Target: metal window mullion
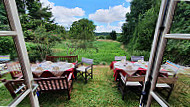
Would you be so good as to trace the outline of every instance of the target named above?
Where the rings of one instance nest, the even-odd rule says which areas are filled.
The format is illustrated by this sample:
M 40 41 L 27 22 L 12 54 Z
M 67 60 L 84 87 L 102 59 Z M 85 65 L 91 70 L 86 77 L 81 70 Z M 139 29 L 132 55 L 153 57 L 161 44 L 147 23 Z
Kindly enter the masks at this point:
M 16 36 L 17 35 L 16 31 L 0 31 L 0 37 L 5 36 Z
M 29 60 L 27 53 L 27 52 L 26 48 L 23 34 L 22 29 L 18 15 L 18 13 L 16 5 L 15 0 L 4 0 L 5 8 L 6 9 L 9 22 L 11 29 L 12 30 L 16 32 L 17 32 L 17 36 L 13 37 L 14 42 L 16 47 L 19 59 L 20 65 L 21 63 L 21 68 L 23 72 L 24 78 L 24 80 L 27 86 L 30 91 L 29 94 L 31 105 L 33 107 L 39 107 L 39 104 L 37 96 L 34 96 L 33 92 L 32 91 L 33 78 L 30 67 Z
M 151 51 L 150 57 L 149 64 L 146 75 L 145 80 L 146 82 L 148 78 L 148 77 L 150 74 L 150 72 L 152 67 L 153 61 L 154 56 L 155 58 L 155 53 L 158 41 L 159 38 L 160 28 L 162 24 L 161 22 L 163 21 L 164 12 L 167 0 L 163 0 L 161 6 L 159 16 L 157 23 L 156 30 L 155 28 L 154 38 Z
M 179 39 L 186 40 L 190 40 L 190 34 L 166 34 L 164 37 L 167 39 Z
M 162 25 L 162 22 L 164 18 L 164 14 L 165 14 L 164 12 L 166 7 L 167 1 L 168 0 L 162 0 L 160 8 L 159 16 L 157 22 L 155 30 L 153 44 L 152 43 L 151 53 L 150 55 L 148 68 L 146 73 L 145 82 L 145 83 L 147 82 L 152 70 L 154 58 L 156 54 L 155 54 L 156 52 L 159 39 L 160 29 Z M 142 95 L 140 100 L 140 104 L 142 103 L 143 95 Z M 144 84 L 143 89 L 143 93 L 145 90 L 145 85 L 147 84 Z
M 27 90 L 19 96 L 14 99 L 8 106 L 12 107 L 16 107 L 26 96 L 30 93 L 30 89 Z
M 160 98 L 162 97 L 159 97 L 159 95 L 153 92 L 150 92 L 150 93 L 155 100 L 163 107 L 168 107 L 169 104 L 165 102 Z
M 168 33 L 169 33 L 173 17 L 175 10 L 175 9 L 177 2 L 172 0 L 170 2 L 170 3 L 167 15 L 166 23 L 165 24 L 165 28 L 163 32 L 162 37 L 160 43 L 161 41 L 157 54 L 156 63 L 153 70 L 153 76 L 152 76 L 153 78 L 151 82 L 151 87 L 150 92 L 152 92 L 155 88 L 156 83 L 160 68 L 160 67 L 162 60 L 163 56 L 167 41 L 168 40 L 164 38 L 164 35 Z M 151 103 L 152 96 L 149 94 L 148 98 L 147 105 L 149 107 Z

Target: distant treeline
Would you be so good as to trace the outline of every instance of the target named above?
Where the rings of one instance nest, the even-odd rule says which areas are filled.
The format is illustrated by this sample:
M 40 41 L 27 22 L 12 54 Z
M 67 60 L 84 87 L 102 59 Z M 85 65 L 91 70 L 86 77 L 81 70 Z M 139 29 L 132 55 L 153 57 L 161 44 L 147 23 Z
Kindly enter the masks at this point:
M 95 33 L 95 36 L 99 36 L 103 35 L 106 36 L 110 35 L 110 32 L 103 32 L 99 33 Z M 122 33 L 117 33 L 117 36 L 120 36 L 121 34 Z

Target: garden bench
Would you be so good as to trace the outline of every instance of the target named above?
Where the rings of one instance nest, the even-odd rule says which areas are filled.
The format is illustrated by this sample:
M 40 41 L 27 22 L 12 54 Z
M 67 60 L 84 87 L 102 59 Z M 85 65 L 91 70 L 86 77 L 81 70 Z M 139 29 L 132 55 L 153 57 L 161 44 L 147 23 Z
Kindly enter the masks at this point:
M 77 63 L 78 61 L 78 56 L 46 56 L 46 61 L 50 61 L 54 62 L 59 61 L 66 61 L 72 63 Z
M 72 73 L 69 73 L 71 74 L 67 77 L 68 76 L 62 77 L 57 77 L 41 78 L 34 78 L 35 83 L 38 84 L 37 91 L 40 92 L 58 91 L 67 91 L 69 101 L 70 99 L 70 94 L 72 89 L 73 83 L 71 77 L 72 79 Z M 27 88 L 25 84 L 24 85 L 24 81 L 23 79 L 11 80 L 7 80 L 3 79 L 5 80 L 0 80 L 4 83 L 5 87 L 6 87 L 13 98 L 16 98 L 17 94 L 20 93 L 24 92 Z
M 38 92 L 42 92 L 57 91 L 65 91 L 63 90 L 67 91 L 68 96 L 68 100 L 70 100 L 70 94 L 73 86 L 73 82 L 71 78 L 72 78 L 72 74 L 71 72 L 67 78 L 67 76 L 61 77 L 56 77 L 40 78 L 34 78 L 34 80 L 38 85 L 39 87 L 37 89 Z

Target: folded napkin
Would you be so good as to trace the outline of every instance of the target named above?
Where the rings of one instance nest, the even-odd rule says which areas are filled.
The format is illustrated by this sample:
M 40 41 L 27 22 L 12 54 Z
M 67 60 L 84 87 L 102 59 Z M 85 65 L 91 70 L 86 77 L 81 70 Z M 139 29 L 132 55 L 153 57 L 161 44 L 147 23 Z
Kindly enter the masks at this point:
M 58 66 L 54 66 L 52 70 L 55 71 L 59 71 L 60 70 Z
M 43 71 L 43 68 L 42 67 L 38 67 L 37 66 L 36 71 Z

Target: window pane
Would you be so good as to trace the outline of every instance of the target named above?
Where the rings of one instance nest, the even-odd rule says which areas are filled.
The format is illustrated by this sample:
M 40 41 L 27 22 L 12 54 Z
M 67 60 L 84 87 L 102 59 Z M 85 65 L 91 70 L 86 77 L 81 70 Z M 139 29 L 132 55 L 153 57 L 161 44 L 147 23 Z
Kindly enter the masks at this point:
M 10 31 L 10 28 L 9 23 L 7 18 L 7 14 L 3 3 L 3 0 L 0 0 L 0 31 Z

